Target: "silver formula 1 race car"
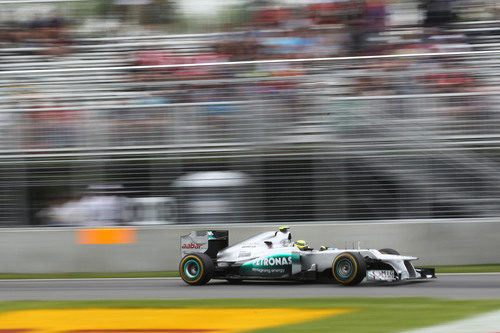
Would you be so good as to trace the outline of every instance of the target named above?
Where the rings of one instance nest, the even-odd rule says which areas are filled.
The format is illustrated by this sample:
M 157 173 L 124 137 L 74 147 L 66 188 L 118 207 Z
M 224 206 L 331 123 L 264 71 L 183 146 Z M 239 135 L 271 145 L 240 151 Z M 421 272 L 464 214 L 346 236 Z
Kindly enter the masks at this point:
M 380 281 L 395 282 L 400 281 L 430 279 L 435 278 L 435 268 L 415 268 L 410 261 L 419 259 L 411 256 L 404 256 L 392 249 L 341 249 L 322 247 L 318 250 L 310 249 L 304 241 L 292 242 L 292 236 L 288 227 L 280 227 L 278 231 L 264 232 L 234 245 L 228 247 L 228 230 L 193 231 L 188 235 L 181 237 L 181 251 L 182 259 L 179 266 L 180 277 L 189 285 L 202 285 L 213 279 L 225 279 L 231 282 L 254 279 L 281 280 L 318 280 L 335 281 L 343 285 L 356 285 L 365 279 L 369 281 Z

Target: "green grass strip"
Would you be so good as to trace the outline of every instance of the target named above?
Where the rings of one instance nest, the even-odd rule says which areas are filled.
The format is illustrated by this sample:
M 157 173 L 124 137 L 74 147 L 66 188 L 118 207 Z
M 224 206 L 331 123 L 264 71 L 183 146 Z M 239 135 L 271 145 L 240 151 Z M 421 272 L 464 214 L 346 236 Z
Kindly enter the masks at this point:
M 440 324 L 465 318 L 469 316 L 500 309 L 500 300 L 452 300 L 421 298 L 308 298 L 304 299 L 223 299 L 201 300 L 127 300 L 105 301 L 30 301 L 0 302 L 0 322 L 1 312 L 34 309 L 100 308 L 257 308 L 290 308 L 313 309 L 326 309 L 345 308 L 356 309 L 356 311 L 297 324 L 253 331 L 261 333 L 296 332 L 321 333 L 325 332 L 374 333 L 397 332 L 410 329 Z M 242 323 L 242 330 L 246 324 Z
M 482 265 L 452 266 L 440 266 L 436 267 L 436 272 L 439 273 L 483 273 L 500 272 L 500 264 L 484 264 Z

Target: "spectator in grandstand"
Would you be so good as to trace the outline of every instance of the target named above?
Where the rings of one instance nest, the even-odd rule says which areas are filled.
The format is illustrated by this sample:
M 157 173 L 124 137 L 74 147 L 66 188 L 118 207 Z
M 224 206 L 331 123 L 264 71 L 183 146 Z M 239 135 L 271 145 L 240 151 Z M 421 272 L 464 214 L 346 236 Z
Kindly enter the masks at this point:
M 55 148 L 66 147 L 75 145 L 76 141 L 77 132 L 81 125 L 80 113 L 75 110 L 69 109 L 56 99 L 37 98 L 32 101 L 36 104 L 31 106 L 32 111 L 25 114 L 29 128 L 28 137 L 28 143 L 31 147 L 42 148 Z
M 42 16 L 37 14 L 30 20 L 25 22 L 21 22 L 17 20 L 9 19 L 2 24 L 0 30 L 0 43 L 9 43 L 13 46 L 31 47 L 35 49 L 24 50 L 23 54 L 36 54 L 52 56 L 59 56 L 67 54 L 69 51 L 68 47 L 71 43 L 69 35 L 67 22 L 59 13 L 55 12 L 48 16 Z
M 358 48 L 358 54 L 365 54 L 367 55 L 384 53 L 388 47 L 381 35 L 381 33 L 385 31 L 386 27 L 386 5 L 385 0 L 365 0 L 360 4 L 362 8 L 360 13 L 361 17 L 359 23 L 361 26 L 359 27 L 360 31 L 361 44 Z
M 308 14 L 311 21 L 311 25 L 325 25 L 338 24 L 343 22 L 344 17 L 346 9 L 350 6 L 349 1 L 328 1 L 318 1 L 305 6 L 306 7 L 299 10 Z
M 464 70 L 462 66 L 452 59 L 441 59 L 440 66 L 435 72 L 419 76 L 420 81 L 430 93 L 447 94 L 454 94 L 449 96 L 445 95 L 439 99 L 441 107 L 440 117 L 451 117 L 461 121 L 460 127 L 460 131 L 464 132 L 465 130 L 483 131 L 490 126 L 487 120 L 491 120 L 495 115 L 491 107 L 493 103 L 490 95 L 480 93 L 489 91 L 481 85 L 479 78 Z
M 363 0 L 352 0 L 349 7 L 346 8 L 345 21 L 346 29 L 350 36 L 348 45 L 350 54 L 355 55 L 360 53 L 365 50 L 366 36 L 366 29 L 364 17 L 364 4 Z
M 453 8 L 453 0 L 423 0 L 421 3 L 421 7 L 424 11 L 425 18 L 423 24 L 426 27 L 444 27 L 456 20 L 456 15 Z
M 260 2 L 250 9 L 252 13 L 252 25 L 256 26 L 263 29 L 276 28 L 281 27 L 283 23 L 287 21 L 291 13 L 287 8 L 280 7 L 273 4 L 272 1 L 261 0 Z
M 19 42 L 20 36 L 19 32 L 21 31 L 21 27 L 19 26 L 18 22 L 14 21 L 10 16 L 9 19 L 5 20 L 0 23 L 0 44 L 10 46 L 10 44 Z
M 429 46 L 431 52 L 464 52 L 472 50 L 470 45 L 467 40 L 467 36 L 462 34 L 452 34 L 437 30 L 435 33 L 428 36 L 426 40 Z
M 42 43 L 47 49 L 42 53 L 45 54 L 55 56 L 62 56 L 68 54 L 69 52 L 68 46 L 72 43 L 69 37 L 68 30 L 68 26 L 67 22 L 58 12 L 54 12 L 52 16 L 46 19 L 45 24 L 41 30 L 43 31 L 45 39 Z
M 110 130 L 108 136 L 109 140 L 115 145 L 148 145 L 163 142 L 164 138 L 165 128 L 168 116 L 162 104 L 170 103 L 172 99 L 168 97 L 165 92 L 160 90 L 156 91 L 149 90 L 145 87 L 141 87 L 132 92 L 132 97 L 126 100 L 125 108 L 108 109 L 106 113 L 109 121 L 106 125 Z
M 365 22 L 367 32 L 371 34 L 377 34 L 384 31 L 386 28 L 386 21 L 385 23 L 387 13 L 386 10 L 386 4 L 384 0 L 365 0 L 364 9 L 364 24 Z

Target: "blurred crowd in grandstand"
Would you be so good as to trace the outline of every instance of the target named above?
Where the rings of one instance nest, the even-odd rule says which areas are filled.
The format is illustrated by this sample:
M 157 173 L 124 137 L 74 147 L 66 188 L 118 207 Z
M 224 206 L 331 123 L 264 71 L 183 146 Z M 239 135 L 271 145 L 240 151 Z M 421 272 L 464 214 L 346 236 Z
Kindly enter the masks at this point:
M 448 28 L 467 17 L 463 9 L 479 8 L 493 18 L 498 18 L 500 7 L 496 2 L 465 0 L 460 1 L 448 0 L 426 0 L 402 2 L 412 4 L 408 9 L 392 9 L 393 2 L 384 0 L 336 0 L 298 1 L 294 4 L 285 5 L 271 0 L 267 1 L 248 2 L 245 19 L 240 20 L 237 25 L 224 26 L 224 31 L 233 33 L 221 34 L 206 53 L 213 56 L 218 55 L 232 61 L 268 59 L 286 59 L 346 55 L 390 54 L 401 50 L 429 48 L 437 42 L 439 36 L 447 34 Z M 55 9 L 49 12 L 39 13 L 35 12 L 27 17 L 19 17 L 20 12 L 7 9 L 0 13 L 0 47 L 5 48 L 21 46 L 34 49 L 26 49 L 26 53 L 61 55 L 69 51 L 67 46 L 86 42 L 71 39 L 80 28 L 74 18 L 75 13 L 68 13 Z M 112 31 L 120 36 L 128 29 L 122 28 L 131 22 L 123 22 L 121 28 L 103 26 L 98 34 L 108 34 Z M 405 32 L 405 37 L 387 33 L 396 28 L 416 28 Z M 391 25 L 390 16 L 408 18 L 408 22 L 398 22 L 397 26 Z M 463 36 L 456 36 L 456 40 L 442 40 L 438 43 L 465 42 Z M 165 62 L 152 55 L 148 62 Z M 162 57 L 175 56 L 169 53 L 158 56 Z M 202 62 L 211 58 L 197 60 Z
M 494 90 L 485 69 L 469 58 L 431 56 L 436 54 L 500 49 L 500 28 L 497 20 L 478 23 L 480 29 L 467 29 L 469 22 L 464 22 L 464 10 L 478 7 L 474 1 L 430 0 L 410 4 L 410 14 L 394 11 L 392 2 L 381 0 L 322 1 L 301 1 L 293 5 L 281 5 L 272 1 L 256 1 L 247 6 L 245 18 L 236 26 L 224 27 L 223 31 L 171 36 L 153 29 L 148 25 L 136 30 L 144 33 L 127 35 L 117 28 L 114 36 L 81 35 L 77 21 L 70 13 L 54 9 L 49 12 L 22 19 L 11 14 L 3 17 L 0 27 L 0 72 L 4 72 L 1 100 L 5 110 L 1 115 L 0 133 L 3 149 L 20 149 L 29 154 L 79 147 L 128 147 L 215 142 L 245 142 L 264 138 L 262 128 L 275 137 L 284 132 L 296 134 L 299 127 L 304 131 L 315 132 L 311 125 L 327 125 L 329 129 L 351 137 L 366 136 L 367 120 L 359 118 L 368 107 L 372 110 L 372 117 L 386 116 L 410 119 L 422 116 L 422 105 L 397 97 L 412 94 L 446 94 L 432 105 L 445 120 L 441 126 L 463 133 L 486 133 L 494 127 L 489 121 L 495 117 L 490 98 L 477 94 Z M 344 100 L 335 106 L 319 100 L 338 97 L 382 96 L 390 98 L 370 100 Z M 495 1 L 480 3 L 493 19 L 498 18 L 499 5 Z M 414 23 L 391 24 L 390 16 L 408 15 Z M 297 59 L 351 57 L 333 62 L 308 62 Z M 121 205 L 118 199 L 93 198 L 104 206 Z M 357 56 L 382 56 L 399 55 L 403 57 L 351 58 Z M 405 57 L 410 54 L 429 54 L 429 57 Z M 56 70 L 77 68 L 68 75 Z M 264 100 L 271 115 L 267 114 L 263 105 L 255 105 Z M 90 199 L 77 202 L 89 207 Z M 239 62 L 235 65 L 216 63 Z M 448 119 L 460 120 L 459 125 Z M 466 96 L 457 99 L 453 94 Z
M 42 54 L 50 56 L 58 56 L 66 54 L 68 51 L 67 47 L 70 43 L 69 28 L 68 23 L 59 13 L 55 12 L 47 16 L 40 16 L 37 13 L 30 21 L 19 21 L 14 17 L 6 18 L 0 25 L 0 44 L 2 48 L 17 47 L 22 47 L 31 48 L 26 50 L 23 54 Z

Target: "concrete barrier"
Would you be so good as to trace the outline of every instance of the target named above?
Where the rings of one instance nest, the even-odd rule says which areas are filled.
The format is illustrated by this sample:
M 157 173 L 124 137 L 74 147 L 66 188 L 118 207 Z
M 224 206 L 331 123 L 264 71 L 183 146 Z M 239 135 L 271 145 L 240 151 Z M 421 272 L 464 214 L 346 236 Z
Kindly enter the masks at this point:
M 136 242 L 123 244 L 77 244 L 77 229 L 66 228 L 14 229 L 0 229 L 0 272 L 7 273 L 97 272 L 156 271 L 177 270 L 180 258 L 179 237 L 197 229 L 213 229 L 213 226 L 199 225 L 179 226 L 143 227 L 136 229 Z M 362 248 L 393 248 L 404 254 L 414 255 L 422 258 L 416 263 L 423 265 L 450 265 L 500 263 L 500 221 L 492 220 L 418 221 L 405 221 L 353 223 L 312 223 L 290 224 L 294 239 L 304 239 L 314 247 L 325 245 L 340 248 L 356 248 L 359 241 Z M 262 224 L 246 225 L 217 225 L 214 229 L 229 229 L 230 245 L 263 231 L 272 230 L 278 226 L 271 224 Z

